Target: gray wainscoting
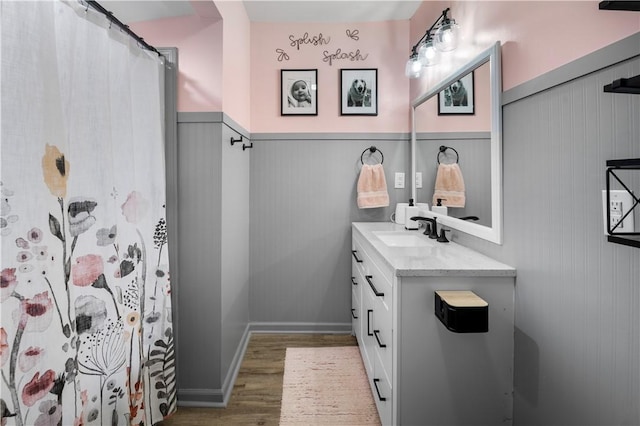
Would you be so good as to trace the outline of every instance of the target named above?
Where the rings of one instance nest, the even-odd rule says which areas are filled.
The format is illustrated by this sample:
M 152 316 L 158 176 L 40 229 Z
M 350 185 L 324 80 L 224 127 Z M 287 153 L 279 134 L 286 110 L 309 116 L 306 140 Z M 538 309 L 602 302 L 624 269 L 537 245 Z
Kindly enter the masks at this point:
M 605 186 L 605 162 L 610 159 L 640 158 L 640 95 L 603 93 L 603 86 L 615 80 L 640 74 L 640 33 L 581 60 L 580 64 L 593 63 L 594 58 L 621 58 L 617 50 L 626 46 L 625 58 L 634 58 L 621 63 L 599 62 L 577 77 L 575 63 L 527 84 L 504 97 L 511 100 L 504 107 L 504 246 L 498 246 L 459 234 L 458 240 L 517 268 L 516 297 L 514 425 L 640 425 L 640 271 L 640 249 L 608 243 L 603 233 L 601 191 Z
M 394 172 L 403 172 L 409 181 L 409 134 L 382 135 L 378 134 L 253 134 L 254 150 L 251 159 L 250 259 L 251 267 L 250 307 L 252 326 L 259 328 L 284 329 L 291 330 L 296 328 L 335 330 L 350 330 L 351 287 L 349 279 L 351 272 L 351 221 L 388 221 L 398 202 L 407 202 L 410 195 L 410 188 L 394 189 Z M 360 169 L 361 153 L 373 144 L 384 154 L 384 166 L 390 201 L 389 208 L 359 209 L 356 203 L 356 187 Z
M 213 389 L 220 389 L 219 365 L 221 361 L 220 340 L 221 316 L 219 312 L 221 289 L 218 278 L 221 273 L 221 230 L 219 224 L 221 220 L 221 186 L 213 183 L 221 181 L 221 149 L 220 136 L 214 133 L 214 124 L 204 122 L 186 124 L 178 122 L 178 185 L 179 225 L 178 258 L 180 273 L 180 281 L 174 284 L 179 291 L 177 327 L 180 338 L 180 345 L 177 352 L 179 400 L 190 399 L 186 397 L 186 389 L 195 394 L 200 388 L 214 394 Z M 192 368 L 196 365 L 203 366 L 205 359 L 210 368 Z
M 180 339 L 177 353 L 178 367 L 179 405 L 224 406 L 228 401 L 248 337 L 249 319 L 249 168 L 251 149 L 242 150 L 243 143 L 249 144 L 245 132 L 222 113 L 180 113 L 178 127 L 178 195 L 179 223 L 177 247 L 180 275 L 179 281 L 173 283 L 179 293 L 177 323 Z M 230 144 L 231 137 L 238 139 L 241 135 L 245 136 L 244 142 Z

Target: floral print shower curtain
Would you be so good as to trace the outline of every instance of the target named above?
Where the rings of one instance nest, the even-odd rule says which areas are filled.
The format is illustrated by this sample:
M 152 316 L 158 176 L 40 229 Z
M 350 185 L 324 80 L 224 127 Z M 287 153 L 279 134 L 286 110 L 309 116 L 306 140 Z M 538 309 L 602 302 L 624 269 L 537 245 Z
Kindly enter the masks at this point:
M 41 2 L 1 2 L 1 110 L 0 229 L 1 247 L 0 326 L 1 402 L 2 425 L 152 425 L 176 410 L 175 348 L 172 329 L 165 206 L 162 88 L 163 68 L 158 55 L 144 51 L 97 12 L 75 2 L 49 1 Z

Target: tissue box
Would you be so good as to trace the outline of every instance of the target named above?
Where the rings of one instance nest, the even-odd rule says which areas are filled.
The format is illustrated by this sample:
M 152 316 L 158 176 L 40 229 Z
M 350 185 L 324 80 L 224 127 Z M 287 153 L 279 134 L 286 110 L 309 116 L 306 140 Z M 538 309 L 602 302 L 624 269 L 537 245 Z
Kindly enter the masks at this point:
M 488 303 L 471 291 L 435 291 L 435 314 L 448 330 L 458 333 L 481 333 L 488 332 Z

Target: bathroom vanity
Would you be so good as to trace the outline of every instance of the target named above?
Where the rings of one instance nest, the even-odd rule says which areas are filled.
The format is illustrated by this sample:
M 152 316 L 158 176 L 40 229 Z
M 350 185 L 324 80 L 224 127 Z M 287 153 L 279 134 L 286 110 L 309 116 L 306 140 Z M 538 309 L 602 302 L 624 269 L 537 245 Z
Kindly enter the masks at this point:
M 407 231 L 400 225 L 384 222 L 352 223 L 352 322 L 377 408 L 383 425 L 448 425 L 459 424 L 494 425 L 511 424 L 512 416 L 515 269 L 453 242 L 439 243 L 418 231 Z M 435 314 L 435 291 L 470 291 L 488 303 L 488 331 L 471 333 L 451 332 Z

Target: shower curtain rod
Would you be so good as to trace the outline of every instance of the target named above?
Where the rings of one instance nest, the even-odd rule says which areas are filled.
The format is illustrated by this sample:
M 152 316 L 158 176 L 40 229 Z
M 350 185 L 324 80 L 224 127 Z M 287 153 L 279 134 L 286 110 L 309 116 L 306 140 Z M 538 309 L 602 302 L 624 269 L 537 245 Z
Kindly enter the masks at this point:
M 123 23 L 114 16 L 113 12 L 109 11 L 106 9 L 96 1 L 86 0 L 78 0 L 82 3 L 86 3 L 94 9 L 100 12 L 106 16 L 110 21 L 110 22 L 114 23 L 122 30 L 137 41 L 142 47 L 146 49 L 154 52 L 160 56 L 163 56 L 156 48 L 150 45 L 129 28 L 129 26 Z

